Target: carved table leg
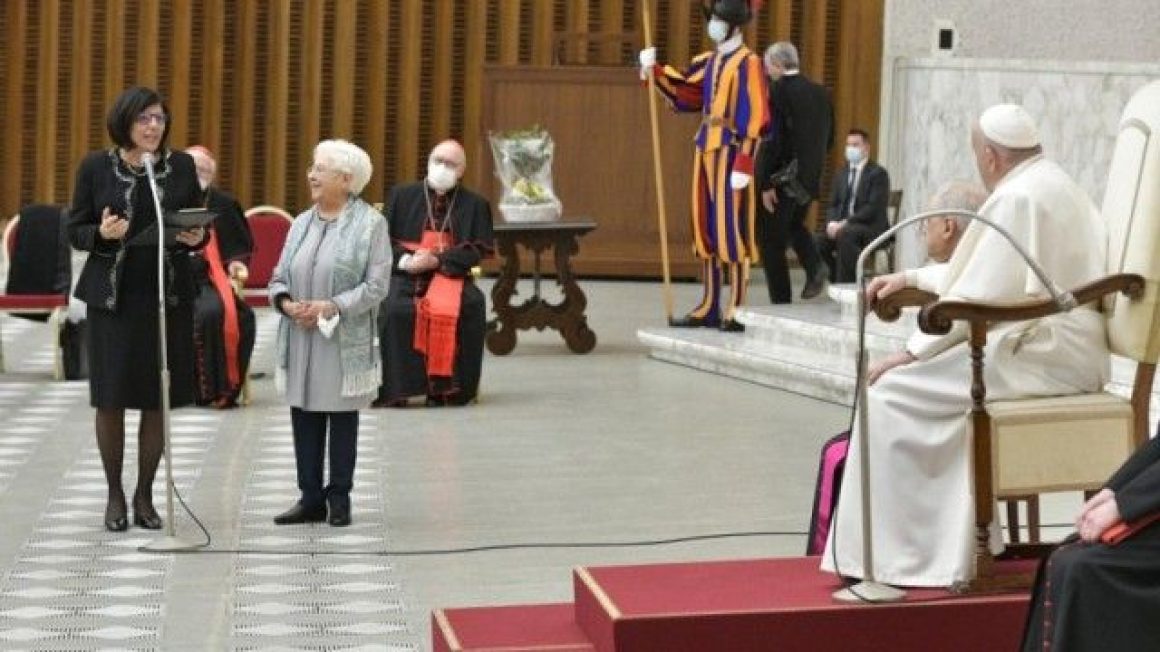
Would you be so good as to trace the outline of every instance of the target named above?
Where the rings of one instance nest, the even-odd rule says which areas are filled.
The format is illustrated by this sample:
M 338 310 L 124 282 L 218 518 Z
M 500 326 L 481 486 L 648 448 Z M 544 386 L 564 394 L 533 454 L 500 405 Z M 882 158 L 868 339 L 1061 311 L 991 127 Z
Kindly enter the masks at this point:
M 513 308 L 511 304 L 511 298 L 515 293 L 520 271 L 520 261 L 514 240 L 497 238 L 498 249 L 504 260 L 500 275 L 491 292 L 492 304 L 496 317 L 488 323 L 485 342 L 489 351 L 495 355 L 508 355 L 514 348 L 517 341 L 517 327 Z
M 558 282 L 561 286 L 565 299 L 560 305 L 557 326 L 569 349 L 574 353 L 583 354 L 590 352 L 596 345 L 596 335 L 588 326 L 584 312 L 587 304 L 586 297 L 576 281 L 570 265 L 570 257 L 579 251 L 578 237 L 571 235 L 562 235 L 557 241 L 555 249 L 555 257 Z

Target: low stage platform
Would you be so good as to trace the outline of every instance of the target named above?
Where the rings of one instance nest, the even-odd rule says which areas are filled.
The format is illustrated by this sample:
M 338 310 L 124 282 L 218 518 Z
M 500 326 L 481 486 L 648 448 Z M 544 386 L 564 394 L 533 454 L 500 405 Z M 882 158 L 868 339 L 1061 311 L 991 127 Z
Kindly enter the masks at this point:
M 835 651 L 874 652 L 1012 650 L 1018 647 L 1028 600 L 1027 592 L 964 596 L 933 589 L 912 589 L 902 603 L 853 605 L 834 602 L 831 595 L 840 585 L 832 575 L 820 572 L 818 557 L 800 557 L 607 567 L 577 567 L 573 573 L 574 603 L 436 610 L 432 619 L 434 649 L 439 652 L 586 652 L 682 652 Z M 1001 562 L 1008 572 L 1027 571 L 1030 561 Z

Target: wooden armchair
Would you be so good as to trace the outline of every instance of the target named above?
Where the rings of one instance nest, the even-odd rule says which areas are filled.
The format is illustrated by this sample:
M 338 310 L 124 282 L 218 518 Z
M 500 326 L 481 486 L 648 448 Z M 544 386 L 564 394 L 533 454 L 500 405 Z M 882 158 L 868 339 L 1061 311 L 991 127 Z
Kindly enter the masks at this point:
M 1066 490 L 1096 491 L 1135 448 L 1148 440 L 1149 402 L 1160 346 L 1160 205 L 1160 82 L 1154 82 L 1136 94 L 1125 109 L 1109 174 L 1102 212 L 1108 229 L 1108 276 L 1071 291 L 1081 305 L 1101 300 L 1111 352 L 1135 361 L 1137 366 L 1130 400 L 1106 392 L 1047 398 L 987 402 L 983 374 L 983 354 L 989 323 L 1043 318 L 1060 310 L 1052 300 L 1030 301 L 1013 305 L 988 305 L 957 301 L 938 301 L 936 295 L 911 289 L 895 294 L 875 308 L 882 319 L 897 319 L 902 305 L 922 305 L 918 323 L 925 332 L 946 333 L 956 319 L 968 322 L 971 353 L 973 453 L 976 523 L 976 578 L 969 590 L 982 590 L 1030 584 L 1030 576 L 998 576 L 988 549 L 989 526 L 993 519 L 995 500 Z M 1016 552 L 1041 553 L 1047 550 L 1041 546 L 1013 546 Z

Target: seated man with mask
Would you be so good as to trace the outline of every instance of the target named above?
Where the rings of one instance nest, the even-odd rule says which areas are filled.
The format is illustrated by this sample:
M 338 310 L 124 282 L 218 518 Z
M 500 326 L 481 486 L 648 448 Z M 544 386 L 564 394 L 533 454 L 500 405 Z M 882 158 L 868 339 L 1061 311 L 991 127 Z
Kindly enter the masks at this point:
M 860 437 L 868 437 L 873 528 L 873 575 L 877 581 L 895 585 L 941 587 L 972 579 L 975 546 L 969 423 L 971 400 L 970 352 L 965 325 L 958 321 L 948 334 L 936 336 L 918 332 L 908 342 L 906 352 L 880 374 L 859 409 L 866 410 L 867 430 L 855 426 L 834 525 L 822 561 L 823 571 L 864 579 Z M 1058 287 L 1073 288 L 1105 275 L 1106 237 L 1103 220 L 1090 198 L 1061 167 L 1043 156 L 1037 127 L 1023 107 L 1007 104 L 986 109 L 972 128 L 971 144 L 983 184 L 992 193 L 978 212 L 1005 229 Z M 1098 392 L 1109 379 L 1110 365 L 1104 319 L 1092 306 L 1083 307 L 1030 322 L 1000 323 L 990 329 L 984 356 L 988 400 Z M 913 271 L 875 278 L 866 289 L 869 304 L 906 286 L 934 282 L 933 290 L 942 297 L 998 304 L 1049 296 L 1023 257 L 999 232 L 980 221 L 973 221 L 963 234 L 943 273 L 929 279 Z M 991 552 L 1003 549 L 997 525 L 992 524 Z
M 480 379 L 486 322 L 486 302 L 470 271 L 494 251 L 491 210 L 486 199 L 458 185 L 466 168 L 466 153 L 458 142 L 446 139 L 430 151 L 427 179 L 419 182 L 399 185 L 391 189 L 385 208 L 395 261 L 389 293 L 379 313 L 379 337 L 383 363 L 383 380 L 375 407 L 404 407 L 411 396 L 426 396 L 427 406 L 463 405 L 475 399 Z

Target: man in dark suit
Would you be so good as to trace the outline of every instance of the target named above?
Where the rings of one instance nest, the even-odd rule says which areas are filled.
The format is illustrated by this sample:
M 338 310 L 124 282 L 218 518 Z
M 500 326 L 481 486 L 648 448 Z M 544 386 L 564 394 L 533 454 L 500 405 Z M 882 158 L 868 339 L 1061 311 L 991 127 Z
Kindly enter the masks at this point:
M 811 203 L 819 194 L 821 172 L 827 152 L 833 143 L 833 108 L 827 90 L 800 74 L 798 52 L 790 42 L 778 42 L 768 48 L 764 58 L 767 71 L 774 81 L 770 88 L 773 126 L 769 140 L 759 148 L 756 172 L 761 185 L 763 213 L 759 222 L 761 251 L 771 303 L 791 303 L 792 293 L 785 250 L 791 244 L 808 276 L 801 298 L 809 299 L 820 293 L 828 276 L 828 271 L 820 259 L 813 239 L 804 224 Z
M 889 227 L 887 213 L 890 190 L 890 180 L 886 170 L 869 158 L 869 137 L 866 131 L 855 127 L 847 135 L 845 153 L 847 164 L 836 173 L 832 183 L 831 201 L 827 211 L 827 223 L 824 233 L 817 234 L 817 247 L 822 258 L 832 271 L 831 282 L 846 283 L 855 282 L 857 259 L 863 248 Z

